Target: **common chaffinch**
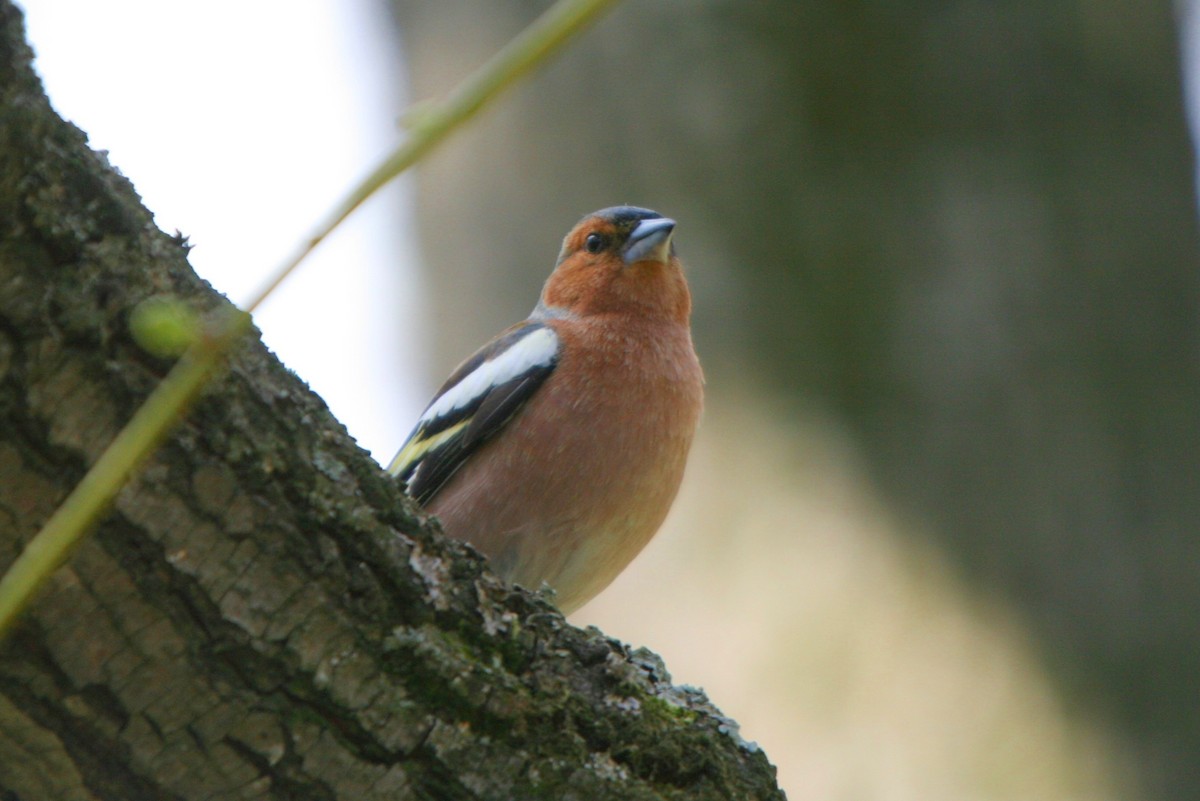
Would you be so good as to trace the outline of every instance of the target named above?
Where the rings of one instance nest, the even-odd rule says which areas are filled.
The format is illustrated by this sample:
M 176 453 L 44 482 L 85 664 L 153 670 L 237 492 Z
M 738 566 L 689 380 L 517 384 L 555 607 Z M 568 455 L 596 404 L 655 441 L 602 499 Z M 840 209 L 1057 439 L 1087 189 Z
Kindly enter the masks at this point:
M 605 588 L 643 548 L 659 528 L 675 498 L 702 409 L 703 375 L 690 336 L 691 297 L 671 239 L 676 222 L 647 209 L 620 205 L 587 215 L 567 234 L 556 264 L 529 319 L 504 331 L 460 365 L 438 391 L 388 469 L 407 484 L 407 492 L 440 520 L 447 535 L 468 542 L 489 557 L 492 568 L 509 580 L 535 590 L 548 583 L 560 610 L 569 614 Z

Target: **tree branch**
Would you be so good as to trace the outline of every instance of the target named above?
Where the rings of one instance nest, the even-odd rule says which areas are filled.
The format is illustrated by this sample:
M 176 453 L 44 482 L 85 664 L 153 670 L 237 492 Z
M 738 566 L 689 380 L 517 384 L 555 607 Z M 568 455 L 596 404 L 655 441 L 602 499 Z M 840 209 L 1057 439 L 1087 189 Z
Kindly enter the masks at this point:
M 353 443 L 322 403 L 255 341 L 240 348 L 223 377 L 206 392 L 190 417 L 117 500 L 111 514 L 58 573 L 0 653 L 0 797 L 28 799 L 289 798 L 781 798 L 769 765 L 698 692 L 674 687 L 656 657 L 570 626 L 545 602 L 499 583 L 469 548 L 443 539 L 415 513 L 388 477 Z M 10 563 L 170 365 L 140 350 L 128 334 L 129 311 L 144 299 L 168 292 L 206 313 L 226 303 L 189 269 L 184 243 L 159 233 L 126 181 L 86 147 L 84 134 L 54 116 L 32 71 L 18 11 L 0 0 L 0 567 Z

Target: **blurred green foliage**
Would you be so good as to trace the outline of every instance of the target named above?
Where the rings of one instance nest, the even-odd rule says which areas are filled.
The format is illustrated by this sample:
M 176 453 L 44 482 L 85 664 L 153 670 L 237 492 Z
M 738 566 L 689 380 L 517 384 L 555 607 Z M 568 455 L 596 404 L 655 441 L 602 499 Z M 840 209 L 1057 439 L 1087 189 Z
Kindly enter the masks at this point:
M 655 208 L 680 220 L 677 240 L 697 296 L 696 334 L 713 385 L 750 378 L 798 411 L 815 405 L 837 415 L 855 435 L 875 477 L 900 507 L 932 523 L 943 549 L 965 572 L 1022 609 L 1062 687 L 1079 707 L 1110 717 L 1136 749 L 1145 786 L 1162 799 L 1200 798 L 1200 483 L 1200 267 L 1193 151 L 1185 122 L 1177 25 L 1172 3 L 1096 0 L 1057 3 L 837 2 L 629 2 L 542 76 L 423 170 L 420 208 L 439 320 L 456 321 L 439 335 L 444 366 L 526 312 L 569 224 L 589 210 L 625 201 Z M 394 3 L 418 96 L 435 94 L 541 8 L 541 2 L 406 2 Z

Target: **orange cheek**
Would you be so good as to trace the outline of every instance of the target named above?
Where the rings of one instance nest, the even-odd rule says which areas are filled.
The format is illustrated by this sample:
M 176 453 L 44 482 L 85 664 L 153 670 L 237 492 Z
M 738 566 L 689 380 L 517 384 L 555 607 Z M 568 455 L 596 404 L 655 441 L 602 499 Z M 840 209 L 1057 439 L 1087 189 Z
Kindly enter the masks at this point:
M 605 285 L 608 281 L 606 266 L 594 257 L 586 258 L 577 255 L 568 262 L 561 264 L 547 285 L 545 296 L 548 304 L 580 311 L 605 293 Z

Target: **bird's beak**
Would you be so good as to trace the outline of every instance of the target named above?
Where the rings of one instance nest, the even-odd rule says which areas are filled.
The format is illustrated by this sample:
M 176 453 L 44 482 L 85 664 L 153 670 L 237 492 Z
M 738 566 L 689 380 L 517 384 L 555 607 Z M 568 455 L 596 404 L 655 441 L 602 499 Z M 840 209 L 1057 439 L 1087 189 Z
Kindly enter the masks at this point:
M 623 257 L 626 264 L 633 264 L 640 261 L 654 261 L 667 263 L 671 252 L 671 239 L 676 222 L 668 218 L 641 220 L 629 235 L 624 251 Z

